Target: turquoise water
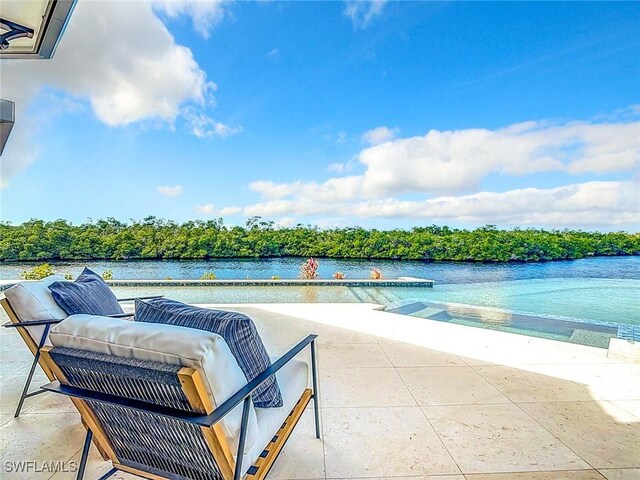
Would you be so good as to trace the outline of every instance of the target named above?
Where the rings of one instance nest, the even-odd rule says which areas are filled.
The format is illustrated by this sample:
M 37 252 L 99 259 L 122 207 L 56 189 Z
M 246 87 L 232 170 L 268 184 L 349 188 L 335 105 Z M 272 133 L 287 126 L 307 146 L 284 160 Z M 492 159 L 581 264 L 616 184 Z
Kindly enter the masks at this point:
M 608 348 L 610 339 L 620 336 L 618 324 L 589 322 L 581 320 L 564 317 L 515 313 L 508 310 L 490 308 L 453 303 L 418 301 L 412 301 L 408 303 L 395 304 L 385 309 L 391 313 L 413 316 L 427 320 L 502 331 L 604 348 Z M 623 333 L 624 338 L 634 339 L 636 335 L 632 328 L 626 327 Z
M 113 289 L 119 297 L 158 294 L 190 303 L 311 303 L 315 302 L 334 303 L 368 302 L 386 305 L 409 299 L 459 303 L 498 308 L 517 312 L 579 318 L 587 320 L 640 325 L 640 280 L 623 280 L 582 278 L 578 279 L 538 279 L 482 283 L 437 285 L 433 288 L 386 287 L 382 288 L 318 287 L 118 287 Z
M 580 318 L 604 322 L 626 323 L 640 325 L 640 280 L 628 280 L 582 278 L 578 279 L 539 279 L 454 285 L 454 284 L 436 286 L 431 291 L 409 288 L 405 289 L 389 288 L 390 294 L 403 298 L 418 298 L 427 300 L 452 302 L 498 308 L 512 311 L 548 315 L 555 315 Z

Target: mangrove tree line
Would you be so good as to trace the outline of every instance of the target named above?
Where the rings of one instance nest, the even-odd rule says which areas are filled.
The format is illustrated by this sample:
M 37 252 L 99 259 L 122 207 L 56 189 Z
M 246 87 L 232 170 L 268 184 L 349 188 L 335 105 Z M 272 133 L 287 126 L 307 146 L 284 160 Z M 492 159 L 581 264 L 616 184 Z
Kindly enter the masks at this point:
M 50 222 L 32 220 L 19 225 L 0 223 L 0 261 L 127 259 L 196 259 L 230 257 L 271 257 L 286 256 L 379 259 L 395 259 L 499 262 L 512 261 L 540 261 L 614 255 L 640 255 L 640 234 L 623 232 L 600 233 L 571 230 L 510 229 L 502 230 L 490 225 L 472 230 L 435 226 L 416 227 L 409 230 L 380 230 L 355 227 L 326 229 L 302 225 L 289 228 L 280 228 L 258 217 L 250 218 L 244 227 L 224 225 L 222 219 L 179 223 L 149 216 L 141 221 L 121 222 L 112 218 L 73 225 L 64 219 Z

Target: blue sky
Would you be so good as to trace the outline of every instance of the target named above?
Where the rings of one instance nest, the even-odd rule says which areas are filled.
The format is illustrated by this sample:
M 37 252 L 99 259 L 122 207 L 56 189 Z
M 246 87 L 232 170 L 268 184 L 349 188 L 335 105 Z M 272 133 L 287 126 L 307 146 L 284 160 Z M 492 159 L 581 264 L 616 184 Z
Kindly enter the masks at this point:
M 242 224 L 247 216 L 261 215 L 282 225 L 309 223 L 327 226 L 407 227 L 434 223 L 469 227 L 482 224 L 639 230 L 640 88 L 640 3 L 282 2 L 171 1 L 167 2 L 80 2 L 53 61 L 2 61 L 2 97 L 17 100 L 18 121 L 2 159 L 1 219 L 18 223 L 30 218 L 82 220 L 111 216 L 124 220 L 152 215 L 179 221 L 224 217 L 228 224 Z

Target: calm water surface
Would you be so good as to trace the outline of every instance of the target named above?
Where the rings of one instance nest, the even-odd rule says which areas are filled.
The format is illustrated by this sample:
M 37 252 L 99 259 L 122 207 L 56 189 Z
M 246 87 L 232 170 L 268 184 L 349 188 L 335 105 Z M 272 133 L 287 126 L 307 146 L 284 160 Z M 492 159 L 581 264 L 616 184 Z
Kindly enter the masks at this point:
M 640 257 L 601 257 L 579 260 L 529 264 L 495 264 L 441 263 L 320 259 L 320 277 L 330 278 L 334 271 L 342 271 L 350 278 L 367 278 L 373 266 L 380 268 L 386 277 L 412 276 L 436 280 L 435 288 L 407 288 L 395 287 L 373 288 L 323 287 L 173 287 L 115 288 L 117 296 L 132 296 L 161 293 L 171 298 L 192 303 L 352 302 L 373 302 L 387 305 L 399 301 L 413 298 L 434 301 L 452 302 L 500 308 L 516 311 L 640 325 Z M 57 272 L 77 275 L 85 265 L 100 273 L 111 268 L 115 279 L 196 279 L 206 272 L 214 272 L 219 279 L 266 278 L 276 275 L 282 278 L 296 278 L 303 259 L 297 258 L 266 259 L 191 261 L 64 262 L 53 264 Z M 17 279 L 25 268 L 30 268 L 33 264 L 0 264 L 0 279 Z
M 368 278 L 372 267 L 378 267 L 386 277 L 411 276 L 433 279 L 439 284 L 460 284 L 534 279 L 569 278 L 640 279 L 640 256 L 632 257 L 602 257 L 568 261 L 547 262 L 543 263 L 495 264 L 440 262 L 432 263 L 416 261 L 383 261 L 320 259 L 319 274 L 321 278 L 330 278 L 335 271 L 342 271 L 349 278 Z M 85 265 L 99 273 L 110 268 L 115 279 L 198 279 L 206 272 L 214 272 L 218 279 L 267 279 L 274 275 L 283 278 L 297 278 L 303 258 L 277 258 L 273 259 L 236 259 L 139 261 L 51 262 L 58 273 L 79 274 Z M 26 263 L 0 263 L 0 279 L 19 279 L 22 271 L 43 262 Z

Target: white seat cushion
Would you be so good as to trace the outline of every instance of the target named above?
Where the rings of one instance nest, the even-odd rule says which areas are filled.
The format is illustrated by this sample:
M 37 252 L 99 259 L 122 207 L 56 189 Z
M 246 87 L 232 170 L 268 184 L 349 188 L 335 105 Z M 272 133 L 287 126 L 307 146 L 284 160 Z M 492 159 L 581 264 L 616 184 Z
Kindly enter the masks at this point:
M 134 322 L 114 318 L 86 315 L 72 315 L 51 329 L 50 338 L 53 345 L 142 360 L 147 360 L 199 369 L 203 374 L 203 382 L 216 407 L 220 405 L 246 384 L 246 379 L 224 340 L 221 336 L 210 332 L 165 324 Z M 232 451 L 237 451 L 239 439 L 243 405 L 241 403 L 220 421 Z M 247 453 L 253 446 L 257 437 L 257 422 L 255 408 L 251 405 L 245 449 Z
M 11 287 L 5 291 L 5 296 L 18 317 L 22 321 L 28 321 L 58 319 L 63 319 L 67 317 L 66 313 L 55 301 L 48 287 L 52 283 L 58 281 L 65 281 L 64 277 L 57 275 L 52 275 L 38 281 L 32 281 L 22 282 Z M 26 329 L 37 344 L 40 342 L 45 326 L 33 326 Z M 48 340 L 44 344 L 51 344 Z
M 247 470 L 256 460 L 282 425 L 302 395 L 308 384 L 309 369 L 307 363 L 294 359 L 282 367 L 275 375 L 283 397 L 283 406 L 279 408 L 256 408 L 257 423 L 258 431 L 254 445 L 245 455 L 243 461 L 243 473 Z

